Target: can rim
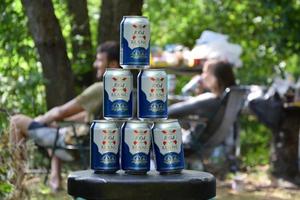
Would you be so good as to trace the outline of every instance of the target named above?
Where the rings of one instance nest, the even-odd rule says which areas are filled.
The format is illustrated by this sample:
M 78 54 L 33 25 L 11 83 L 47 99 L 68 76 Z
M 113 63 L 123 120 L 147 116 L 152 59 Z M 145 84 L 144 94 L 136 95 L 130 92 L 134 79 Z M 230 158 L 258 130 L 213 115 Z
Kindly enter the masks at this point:
M 167 123 L 178 122 L 178 119 L 165 119 L 167 120 L 157 121 L 155 122 L 156 124 L 161 123 Z
M 114 121 L 101 119 L 102 120 L 93 120 L 93 122 L 100 123 L 116 123 Z
M 128 69 L 118 68 L 106 68 L 106 71 L 114 71 L 112 70 L 119 71 L 130 71 Z
M 123 16 L 123 18 L 148 18 L 145 16 L 131 15 L 126 15 L 128 16 Z
M 131 119 L 133 120 L 128 120 L 127 123 L 143 123 L 148 124 L 148 122 L 135 119 Z
M 146 71 L 167 71 L 165 69 L 159 68 L 147 68 L 142 70 Z

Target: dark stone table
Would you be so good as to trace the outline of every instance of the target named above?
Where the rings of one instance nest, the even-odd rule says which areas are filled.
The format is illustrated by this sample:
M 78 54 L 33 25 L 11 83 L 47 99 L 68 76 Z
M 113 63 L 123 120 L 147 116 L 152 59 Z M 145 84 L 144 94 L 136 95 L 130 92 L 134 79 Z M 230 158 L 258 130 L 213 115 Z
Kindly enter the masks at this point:
M 144 200 L 154 200 L 158 199 L 167 200 L 167 199 L 174 200 L 179 200 L 210 199 L 216 196 L 216 180 L 214 176 L 208 173 L 189 170 L 183 170 L 182 174 L 162 175 L 155 171 L 148 172 L 148 175 L 129 175 L 121 171 L 115 174 L 96 174 L 91 170 L 86 170 L 84 171 L 77 171 L 70 174 L 68 178 L 68 194 L 74 197 L 80 197 L 86 199 L 102 199 L 109 200 L 124 199 L 137 200 L 135 199 Z

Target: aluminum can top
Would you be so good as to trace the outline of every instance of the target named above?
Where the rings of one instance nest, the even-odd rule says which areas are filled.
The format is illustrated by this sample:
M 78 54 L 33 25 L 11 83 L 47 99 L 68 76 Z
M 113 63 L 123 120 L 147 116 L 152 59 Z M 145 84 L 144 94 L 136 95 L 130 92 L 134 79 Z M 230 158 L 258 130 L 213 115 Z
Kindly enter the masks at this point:
M 158 121 L 154 123 L 154 127 L 152 128 L 164 128 L 173 127 L 177 127 L 179 126 L 180 128 L 180 125 L 178 121 L 178 119 L 168 119 L 164 120 Z
M 110 73 L 121 74 L 131 74 L 130 70 L 128 69 L 114 68 L 108 68 L 107 67 L 106 72 Z

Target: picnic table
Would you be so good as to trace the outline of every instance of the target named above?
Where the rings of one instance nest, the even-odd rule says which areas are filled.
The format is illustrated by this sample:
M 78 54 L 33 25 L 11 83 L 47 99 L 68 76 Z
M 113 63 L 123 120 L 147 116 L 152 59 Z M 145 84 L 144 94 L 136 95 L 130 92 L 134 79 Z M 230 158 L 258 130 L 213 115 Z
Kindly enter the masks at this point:
M 70 174 L 68 178 L 68 194 L 74 197 L 79 197 L 87 199 L 128 199 L 133 200 L 137 199 L 150 200 L 156 199 L 175 200 L 213 199 L 216 195 L 216 180 L 214 176 L 208 173 L 199 171 L 185 170 L 180 174 L 162 175 L 155 171 L 151 171 L 146 175 L 130 175 L 120 171 L 114 174 L 97 174 L 90 170 L 85 170 L 83 171 L 77 171 Z

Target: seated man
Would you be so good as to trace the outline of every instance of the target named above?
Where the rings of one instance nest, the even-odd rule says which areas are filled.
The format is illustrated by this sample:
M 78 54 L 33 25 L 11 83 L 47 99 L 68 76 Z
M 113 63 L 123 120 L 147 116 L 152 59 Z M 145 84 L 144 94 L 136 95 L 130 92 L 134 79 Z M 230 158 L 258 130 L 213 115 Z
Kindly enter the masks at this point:
M 103 82 L 96 82 L 85 90 L 77 97 L 62 105 L 53 108 L 44 114 L 33 119 L 28 116 L 20 114 L 13 116 L 10 121 L 10 139 L 13 147 L 16 147 L 25 143 L 26 139 L 33 139 L 38 145 L 48 147 L 53 145 L 55 140 L 56 128 L 51 127 L 50 124 L 56 121 L 69 120 L 84 122 L 87 122 L 92 119 L 91 116 L 100 113 L 102 109 L 102 100 Z M 106 67 L 111 68 L 119 68 L 119 45 L 115 42 L 105 42 L 98 47 L 97 52 L 96 59 L 93 66 L 97 69 L 97 78 L 102 78 Z M 64 151 L 60 150 L 56 150 L 53 158 L 51 162 L 51 167 L 50 186 L 53 190 L 57 190 L 60 186 L 61 182 L 60 171 L 60 159 L 68 160 L 73 159 Z M 64 138 L 59 137 L 57 143 L 58 146 L 64 146 Z

